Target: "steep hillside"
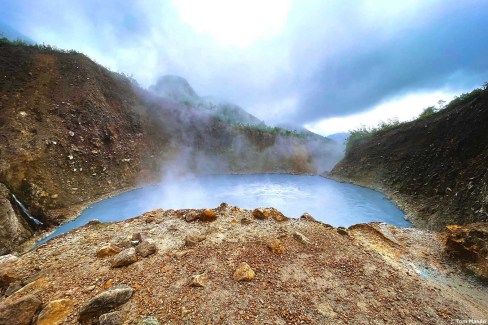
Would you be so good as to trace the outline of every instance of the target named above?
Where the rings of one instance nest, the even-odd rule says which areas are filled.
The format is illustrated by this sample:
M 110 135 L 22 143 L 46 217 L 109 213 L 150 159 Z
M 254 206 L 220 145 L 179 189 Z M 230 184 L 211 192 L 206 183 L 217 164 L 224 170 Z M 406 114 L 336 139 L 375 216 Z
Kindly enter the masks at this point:
M 195 108 L 158 97 L 138 87 L 125 77 L 107 70 L 77 52 L 60 52 L 44 46 L 27 46 L 2 40 L 0 44 L 0 159 L 0 182 L 6 186 L 5 203 L 0 217 L 5 219 L 9 211 L 20 211 L 19 207 L 13 198 L 12 193 L 39 219 L 48 227 L 71 217 L 76 209 L 110 194 L 149 182 L 156 182 L 169 173 L 281 172 L 300 173 L 322 172 L 324 166 L 339 159 L 327 139 L 321 138 L 320 146 L 304 137 L 268 128 L 260 129 L 227 123 Z M 19 234 L 33 231 L 28 227 L 16 227 L 20 230 L 12 238 L 24 238 Z
M 487 168 L 488 154 L 488 90 L 478 90 L 460 100 L 455 100 L 443 110 L 426 118 L 417 120 L 361 139 L 354 143 L 344 158 L 331 172 L 332 177 L 361 184 L 366 186 L 383 189 L 408 211 L 415 225 L 432 229 L 439 229 L 448 224 L 463 224 L 481 221 L 488 221 L 488 172 Z
M 136 179 L 147 172 L 147 158 L 158 153 L 167 146 L 168 140 L 155 122 L 150 118 L 127 80 L 119 77 L 99 66 L 81 54 L 73 53 L 62 53 L 30 47 L 2 44 L 0 54 L 2 81 L 0 89 L 1 108 L 0 125 L 0 154 L 0 180 L 27 205 L 31 211 L 42 219 L 46 217 L 49 210 L 68 207 L 74 204 L 95 198 L 101 195 L 135 185 Z

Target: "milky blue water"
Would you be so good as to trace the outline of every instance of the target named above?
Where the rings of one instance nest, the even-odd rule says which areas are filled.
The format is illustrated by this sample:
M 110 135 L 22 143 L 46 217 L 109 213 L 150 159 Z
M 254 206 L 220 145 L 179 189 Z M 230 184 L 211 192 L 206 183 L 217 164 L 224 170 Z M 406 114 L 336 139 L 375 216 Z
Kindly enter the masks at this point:
M 275 207 L 287 216 L 296 218 L 307 212 L 316 219 L 337 227 L 342 226 L 347 227 L 354 224 L 377 221 L 403 227 L 412 226 L 404 217 L 404 213 L 381 193 L 373 190 L 347 183 L 343 183 L 317 176 L 305 176 L 282 174 L 257 174 L 255 175 L 219 175 L 205 176 L 153 185 L 127 192 L 94 204 L 85 210 L 74 220 L 60 226 L 55 232 L 37 243 L 41 244 L 51 238 L 83 225 L 92 220 L 97 219 L 102 222 L 118 221 L 137 216 L 145 212 L 156 209 L 211 208 L 219 206 L 222 202 L 248 209 L 259 207 Z

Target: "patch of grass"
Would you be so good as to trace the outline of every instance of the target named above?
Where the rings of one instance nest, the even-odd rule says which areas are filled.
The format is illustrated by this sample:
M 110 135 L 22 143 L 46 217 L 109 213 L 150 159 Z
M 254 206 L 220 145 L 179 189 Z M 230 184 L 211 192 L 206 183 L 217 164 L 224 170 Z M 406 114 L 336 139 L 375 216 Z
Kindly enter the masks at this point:
M 239 128 L 244 128 L 269 133 L 275 135 L 288 137 L 305 138 L 307 136 L 303 133 L 298 132 L 294 130 L 290 130 L 278 127 L 272 127 L 265 124 L 261 124 L 255 125 L 257 124 L 231 123 L 235 126 Z
M 405 124 L 405 122 L 399 122 L 398 119 L 390 119 L 388 120 L 379 122 L 376 127 L 367 127 L 363 125 L 357 129 L 349 131 L 350 134 L 346 141 L 346 154 L 350 150 L 355 143 L 361 139 L 385 132 L 389 130 L 397 128 L 401 125 Z
M 464 93 L 460 95 L 455 97 L 446 107 L 451 107 L 460 105 L 468 103 L 473 100 L 477 97 L 485 90 L 488 83 L 484 83 L 483 88 L 477 88 L 472 91 L 468 93 Z
M 25 47 L 35 48 L 43 52 L 55 52 L 69 54 L 83 54 L 73 49 L 68 50 L 62 49 L 55 46 L 50 45 L 42 43 L 43 44 L 32 44 L 28 43 L 23 40 L 19 39 L 15 40 L 11 40 L 5 37 L 1 37 L 0 40 L 0 46 L 5 45 L 20 47 L 20 46 Z
M 430 106 L 426 108 L 425 108 L 421 114 L 419 115 L 418 119 L 422 119 L 426 118 L 431 115 L 432 115 L 440 110 L 440 108 L 436 108 L 435 106 Z

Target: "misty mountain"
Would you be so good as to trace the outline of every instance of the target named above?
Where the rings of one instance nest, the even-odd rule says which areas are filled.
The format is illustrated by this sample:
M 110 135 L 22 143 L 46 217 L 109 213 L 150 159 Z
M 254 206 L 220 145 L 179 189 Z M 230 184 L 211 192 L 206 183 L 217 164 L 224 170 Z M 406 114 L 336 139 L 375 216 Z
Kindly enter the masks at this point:
M 151 86 L 149 89 L 154 95 L 168 99 L 176 103 L 191 107 L 197 108 L 211 116 L 217 117 L 224 122 L 237 124 L 252 125 L 264 125 L 264 122 L 237 105 L 212 96 L 200 97 L 191 86 L 186 79 L 179 76 L 169 75 L 160 77 L 155 85 Z
M 191 102 L 200 100 L 200 98 L 194 90 L 190 85 L 187 80 L 179 76 L 173 75 L 166 75 L 159 78 L 155 85 L 152 86 L 148 89 L 156 95 L 172 100 L 175 102 L 180 103 Z

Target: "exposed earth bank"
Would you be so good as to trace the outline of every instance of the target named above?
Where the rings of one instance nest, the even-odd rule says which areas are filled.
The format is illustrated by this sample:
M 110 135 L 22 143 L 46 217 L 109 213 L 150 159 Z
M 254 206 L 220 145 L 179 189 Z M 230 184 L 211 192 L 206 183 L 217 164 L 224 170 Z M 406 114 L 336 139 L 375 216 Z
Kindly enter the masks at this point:
M 426 118 L 417 120 L 359 139 L 352 144 L 344 159 L 334 167 L 329 177 L 378 189 L 386 193 L 408 212 L 411 221 L 418 227 L 440 230 L 447 225 L 488 221 L 488 171 L 487 167 L 488 155 L 488 88 L 449 105 L 443 110 Z
M 305 214 L 301 219 L 288 219 L 275 209 L 257 209 L 252 212 L 223 204 L 214 210 L 157 210 L 129 220 L 104 224 L 93 223 L 56 238 L 19 257 L 1 257 L 0 264 L 1 293 L 5 294 L 0 303 L 0 323 L 9 317 L 21 324 L 29 324 L 34 318 L 34 324 L 92 324 L 137 324 L 180 323 L 217 324 L 239 323 L 270 324 L 309 323 L 441 324 L 470 319 L 486 319 L 488 312 L 488 290 L 465 275 L 444 254 L 445 235 L 416 229 L 398 228 L 381 224 L 360 224 L 347 229 L 330 227 Z

